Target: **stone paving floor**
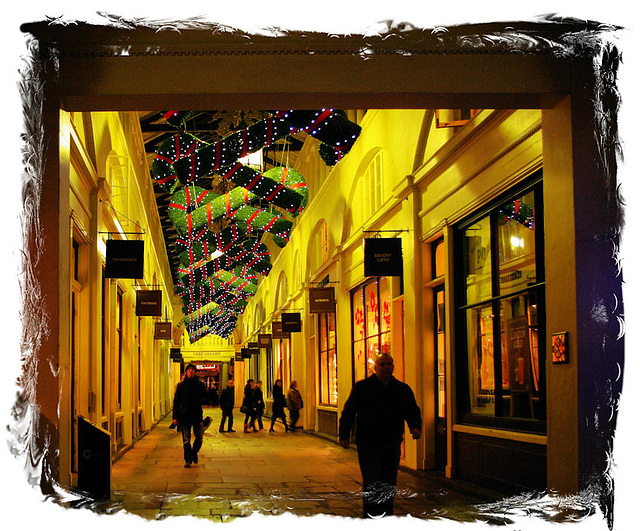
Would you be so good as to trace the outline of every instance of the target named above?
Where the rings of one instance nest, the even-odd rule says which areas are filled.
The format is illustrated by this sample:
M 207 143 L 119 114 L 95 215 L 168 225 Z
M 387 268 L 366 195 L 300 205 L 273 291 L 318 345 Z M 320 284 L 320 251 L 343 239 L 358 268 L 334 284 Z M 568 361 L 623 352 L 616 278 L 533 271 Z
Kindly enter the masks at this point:
M 236 433 L 219 433 L 220 409 L 208 407 L 205 413 L 214 419 L 206 432 L 198 463 L 188 468 L 183 467 L 181 435 L 170 428 L 170 415 L 163 419 L 113 464 L 111 485 L 112 493 L 111 500 L 99 508 L 98 512 L 124 512 L 142 517 L 147 520 L 163 520 L 173 516 L 191 516 L 216 522 L 228 522 L 253 515 L 292 515 L 301 517 L 323 515 L 361 519 L 361 480 L 355 449 L 344 449 L 334 442 L 300 431 L 285 433 L 283 424 L 277 424 L 275 433 L 268 432 L 269 420 L 265 421 L 265 429 L 256 433 L 242 433 L 242 416 L 238 411 L 234 416 Z M 407 471 L 400 469 L 395 507 L 395 516 L 410 516 L 415 519 L 461 523 L 480 521 L 501 525 L 509 523 L 509 518 L 495 516 L 487 507 L 499 507 L 502 495 L 457 481 L 453 482 L 436 473 Z M 565 520 L 566 511 L 561 507 L 559 521 Z M 534 509 L 539 500 L 533 500 Z

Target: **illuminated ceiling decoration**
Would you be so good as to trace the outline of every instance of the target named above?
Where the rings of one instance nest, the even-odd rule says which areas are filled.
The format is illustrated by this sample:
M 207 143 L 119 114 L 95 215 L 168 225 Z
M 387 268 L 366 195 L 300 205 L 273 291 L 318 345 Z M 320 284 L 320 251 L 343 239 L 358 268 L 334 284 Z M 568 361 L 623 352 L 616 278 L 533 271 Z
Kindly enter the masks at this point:
M 235 131 L 212 143 L 204 141 L 186 130 L 192 111 L 169 111 L 164 113 L 164 119 L 176 129 L 176 133 L 162 142 L 156 150 L 152 166 L 152 175 L 158 188 L 170 195 L 167 212 L 178 236 L 172 244 L 180 263 L 177 271 L 176 292 L 181 298 L 185 325 L 192 343 L 209 334 L 227 337 L 232 333 L 249 297 L 256 293 L 259 276 L 266 276 L 271 268 L 270 252 L 262 239 L 268 236 L 278 247 L 284 247 L 288 241 L 294 218 L 303 212 L 308 200 L 308 188 L 302 175 L 288 166 L 277 166 L 265 172 L 239 162 L 245 157 L 301 131 L 319 140 L 319 154 L 327 165 L 333 166 L 347 154 L 360 133 L 360 127 L 347 119 L 342 111 L 324 110 L 294 110 L 265 113 L 265 118 L 245 128 Z M 223 193 L 211 189 L 214 180 L 227 182 Z

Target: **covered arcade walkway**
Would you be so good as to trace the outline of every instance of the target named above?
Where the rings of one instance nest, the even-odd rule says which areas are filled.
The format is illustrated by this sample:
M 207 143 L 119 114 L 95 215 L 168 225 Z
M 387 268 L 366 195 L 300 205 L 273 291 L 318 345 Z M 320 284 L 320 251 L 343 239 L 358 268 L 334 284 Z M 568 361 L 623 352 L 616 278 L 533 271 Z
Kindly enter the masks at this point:
M 211 427 L 206 431 L 198 464 L 186 469 L 183 465 L 180 434 L 169 428 L 171 419 L 169 414 L 130 450 L 114 463 L 112 471 L 112 496 L 110 512 L 115 508 L 152 520 L 173 516 L 191 515 L 220 522 L 254 514 L 273 515 L 288 513 L 298 516 L 329 515 L 358 518 L 361 514 L 361 485 L 356 451 L 301 431 L 286 434 L 282 425 L 277 423 L 275 433 L 268 433 L 269 420 L 261 432 L 244 434 L 242 428 L 243 415 L 237 412 L 234 416 L 236 433 L 219 433 L 220 409 L 208 408 L 204 413 L 213 417 Z M 395 515 L 427 519 L 440 517 L 464 522 L 488 518 L 477 505 L 494 502 L 499 495 L 445 479 L 429 473 L 410 473 L 400 470 Z

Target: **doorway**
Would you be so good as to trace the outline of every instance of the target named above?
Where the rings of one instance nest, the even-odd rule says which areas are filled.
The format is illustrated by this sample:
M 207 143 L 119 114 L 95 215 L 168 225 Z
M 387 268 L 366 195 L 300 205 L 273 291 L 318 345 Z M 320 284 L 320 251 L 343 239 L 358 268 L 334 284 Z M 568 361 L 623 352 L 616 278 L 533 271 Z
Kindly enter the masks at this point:
M 436 469 L 440 471 L 444 471 L 447 463 L 447 441 L 448 437 L 446 415 L 447 417 L 446 388 L 446 339 L 445 316 L 445 293 L 444 284 L 434 289 L 434 333 L 435 342 L 434 349 L 436 362 L 435 367 L 436 372 L 435 376 L 437 389 L 435 402 L 436 434 L 435 448 L 436 450 Z

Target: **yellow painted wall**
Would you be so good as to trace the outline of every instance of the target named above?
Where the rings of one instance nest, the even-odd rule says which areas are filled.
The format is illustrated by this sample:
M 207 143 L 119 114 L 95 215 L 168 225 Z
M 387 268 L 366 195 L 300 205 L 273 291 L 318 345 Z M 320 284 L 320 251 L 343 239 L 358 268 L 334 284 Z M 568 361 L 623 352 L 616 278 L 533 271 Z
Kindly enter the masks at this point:
M 404 267 L 404 293 L 400 296 L 398 283 L 394 291 L 392 343 L 398 372 L 414 390 L 424 416 L 424 436 L 418 443 L 408 438 L 405 444 L 405 464 L 413 468 L 432 468 L 435 464 L 435 365 L 432 328 L 433 318 L 430 282 L 430 242 L 443 235 L 450 253 L 449 227 L 525 178 L 542 165 L 541 111 L 537 110 L 501 111 L 486 110 L 479 113 L 463 128 L 437 129 L 432 111 L 420 110 L 368 110 L 361 122 L 362 133 L 349 154 L 320 181 L 323 175 L 318 160 L 315 141 L 306 141 L 295 168 L 304 176 L 310 175 L 310 203 L 305 212 L 295 220 L 289 244 L 277 253 L 269 276 L 264 279 L 242 317 L 243 342 L 259 331 L 270 332 L 270 320 L 277 320 L 281 311 L 302 311 L 303 332 L 293 333 L 290 341 L 293 378 L 297 379 L 307 405 L 303 413 L 304 427 L 317 430 L 318 366 L 315 339 L 316 318 L 308 313 L 307 288 L 328 275 L 336 290 L 336 311 L 339 402 L 335 411 L 338 416 L 351 389 L 352 372 L 350 291 L 363 282 L 363 238 L 372 235 L 362 230 L 394 231 L 402 240 Z M 366 213 L 362 197 L 368 190 L 359 181 L 375 157 L 382 155 L 384 193 L 381 203 L 373 212 Z M 448 381 L 450 413 L 454 413 L 453 342 L 454 328 L 450 322 L 448 332 Z M 318 264 L 315 239 L 322 222 L 327 223 L 329 247 L 326 260 Z M 283 275 L 287 278 L 288 296 L 276 298 Z M 520 439 L 544 445 L 547 437 L 526 435 Z M 257 324 L 254 318 L 257 306 L 266 309 L 262 321 Z M 449 282 L 447 305 L 451 317 L 453 285 Z M 450 444 L 448 474 L 453 476 L 452 448 Z M 452 276 L 454 264 L 447 259 L 449 281 Z M 302 283 L 295 283 L 296 270 L 302 270 Z M 455 426 L 450 414 L 450 433 L 461 427 Z M 261 366 L 265 365 L 263 352 Z
M 72 442 L 75 432 L 74 419 L 79 415 L 112 432 L 112 455 L 128 445 L 171 409 L 174 387 L 179 377 L 179 366 L 169 363 L 170 341 L 154 339 L 155 321 L 175 319 L 173 286 L 136 113 L 67 113 L 61 112 L 61 178 L 69 184 L 68 223 L 60 229 L 65 231 L 69 242 L 68 275 L 60 279 L 60 292 L 69 296 L 60 306 L 60 322 L 68 323 L 69 337 L 60 349 L 61 437 L 61 478 L 72 485 L 75 480 Z M 102 276 L 108 233 L 118 232 L 128 239 L 143 239 L 145 243 L 144 279 L 111 279 L 107 281 L 104 344 L 107 352 L 103 377 Z M 139 317 L 135 316 L 136 290 L 141 285 L 163 291 L 163 317 Z M 116 320 L 116 296 L 119 288 L 123 293 L 122 364 L 120 377 L 118 367 Z M 77 280 L 72 278 L 72 239 L 79 243 L 79 275 Z M 76 322 L 73 339 L 71 294 L 76 296 Z M 75 362 L 70 351 L 75 343 Z M 118 403 L 118 380 L 122 381 Z M 118 445 L 115 432 L 122 432 Z M 138 366 L 138 346 L 140 346 L 140 362 Z

